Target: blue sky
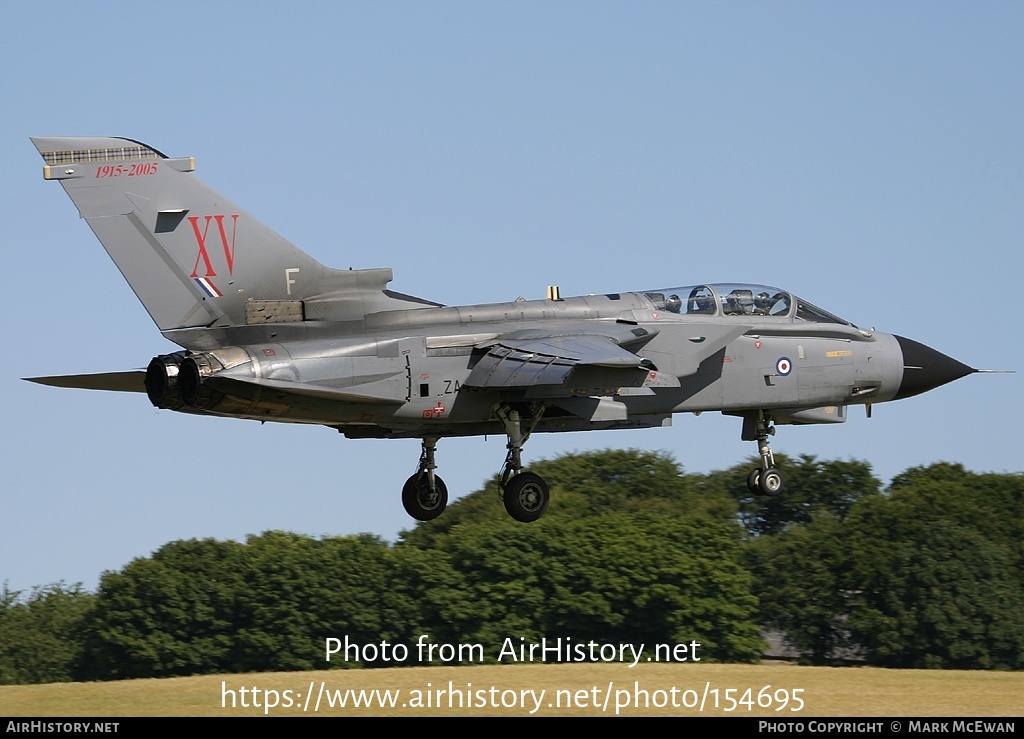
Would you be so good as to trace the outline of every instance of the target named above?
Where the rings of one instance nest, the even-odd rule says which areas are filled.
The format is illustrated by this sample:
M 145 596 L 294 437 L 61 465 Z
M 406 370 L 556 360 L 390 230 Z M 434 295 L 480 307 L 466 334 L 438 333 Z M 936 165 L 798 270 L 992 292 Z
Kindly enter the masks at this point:
M 102 571 L 116 569 L 172 540 L 195 537 L 237 538 L 275 528 L 316 535 L 372 532 L 392 541 L 410 524 L 398 494 L 419 459 L 416 441 L 348 440 L 326 429 L 193 417 L 156 410 L 141 396 L 53 389 L 22 382 L 20 377 L 136 368 L 173 347 L 159 333 L 58 185 L 44 180 L 29 135 L 121 135 L 141 140 L 172 156 L 196 156 L 198 175 L 326 265 L 395 268 L 394 289 L 453 305 L 541 297 L 552 283 L 566 296 L 715 281 L 754 282 L 781 286 L 850 321 L 913 338 L 977 367 L 1024 370 L 1021 319 L 1024 225 L 1024 5 L 1007 2 L 515 2 L 185 3 L 58 2 L 4 5 L 0 13 L 0 153 L 7 164 L 1 185 L 6 211 L 5 359 L 0 381 L 6 414 L 0 580 L 18 590 L 61 580 L 94 588 Z M 977 471 L 1018 471 L 1024 374 L 969 377 L 920 397 L 876 407 L 870 421 L 856 408 L 842 427 L 781 428 L 773 443 L 776 452 L 869 460 L 883 481 L 911 466 L 951 459 Z M 636 447 L 670 452 L 689 471 L 705 472 L 734 465 L 757 451 L 741 441 L 737 418 L 678 416 L 672 429 L 537 436 L 525 448 L 526 461 L 589 448 Z M 454 498 L 476 489 L 502 466 L 504 438 L 442 440 L 437 462 Z

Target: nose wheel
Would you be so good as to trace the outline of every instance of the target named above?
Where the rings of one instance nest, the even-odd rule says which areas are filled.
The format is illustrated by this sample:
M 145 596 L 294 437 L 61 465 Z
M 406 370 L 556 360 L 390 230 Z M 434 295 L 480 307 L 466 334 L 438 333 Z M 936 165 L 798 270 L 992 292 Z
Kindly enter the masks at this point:
M 759 468 L 755 468 L 749 474 L 747 480 L 747 485 L 748 489 L 752 494 L 760 496 L 774 496 L 780 494 L 784 486 L 784 479 L 781 471 L 777 468 L 773 468 L 763 471 Z
M 749 416 L 744 417 L 742 440 L 757 440 L 761 466 L 751 471 L 747 478 L 747 488 L 753 495 L 774 496 L 781 494 L 784 488 L 784 479 L 782 471 L 775 466 L 775 462 L 768 438 L 775 434 L 775 427 L 771 425 L 771 417 L 766 411 L 759 411 L 757 417 Z

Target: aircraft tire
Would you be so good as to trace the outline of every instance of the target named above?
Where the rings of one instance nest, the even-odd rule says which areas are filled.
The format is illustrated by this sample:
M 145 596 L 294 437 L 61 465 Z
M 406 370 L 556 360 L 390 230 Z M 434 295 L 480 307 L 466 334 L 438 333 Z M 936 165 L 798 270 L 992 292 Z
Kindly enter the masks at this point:
M 448 492 L 445 484 L 439 476 L 434 477 L 436 490 L 436 494 L 431 494 L 427 482 L 426 474 L 418 473 L 409 478 L 403 487 L 402 494 L 402 503 L 407 513 L 413 518 L 420 521 L 433 520 L 442 514 L 446 507 L 448 499 Z
M 504 486 L 503 500 L 506 510 L 511 517 L 517 521 L 527 523 L 538 520 L 544 513 L 548 505 L 550 495 L 547 483 L 539 476 L 533 473 L 525 472 L 512 477 Z
M 758 485 L 765 495 L 774 496 L 778 495 L 782 492 L 784 485 L 784 481 L 782 473 L 778 468 L 770 468 L 761 473 Z
M 750 493 L 756 496 L 764 495 L 764 493 L 761 489 L 760 484 L 760 476 L 761 470 L 758 468 L 754 468 L 749 474 L 746 481 L 747 487 Z

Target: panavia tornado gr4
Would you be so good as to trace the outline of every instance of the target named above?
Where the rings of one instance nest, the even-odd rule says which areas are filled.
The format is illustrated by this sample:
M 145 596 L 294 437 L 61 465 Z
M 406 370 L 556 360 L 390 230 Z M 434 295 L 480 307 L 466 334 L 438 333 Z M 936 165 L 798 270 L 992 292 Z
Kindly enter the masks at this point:
M 508 450 L 501 476 L 504 504 L 511 517 L 524 523 L 538 519 L 548 506 L 549 489 L 542 477 L 523 469 L 522 448 L 532 433 L 670 426 L 673 414 L 718 411 L 742 419 L 742 439 L 757 442 L 761 461 L 747 481 L 752 492 L 778 495 L 785 483 L 768 441 L 778 424 L 841 424 L 850 405 L 867 405 L 910 397 L 978 371 L 917 342 L 899 336 L 862 329 L 780 288 L 743 284 L 706 284 L 564 298 L 552 286 L 546 299 L 451 307 L 389 290 L 391 269 L 335 270 L 322 265 L 193 176 L 194 158 L 170 158 L 138 140 L 109 137 L 39 137 L 31 139 L 45 160 L 44 178 L 59 181 L 165 336 L 183 350 L 154 357 L 145 370 L 29 379 L 48 385 L 145 393 L 155 407 L 187 413 L 328 426 L 352 438 L 421 438 L 419 468 L 403 486 L 402 503 L 413 519 L 429 520 L 443 513 L 449 494 L 434 464 L 437 441 L 448 436 L 506 434 Z

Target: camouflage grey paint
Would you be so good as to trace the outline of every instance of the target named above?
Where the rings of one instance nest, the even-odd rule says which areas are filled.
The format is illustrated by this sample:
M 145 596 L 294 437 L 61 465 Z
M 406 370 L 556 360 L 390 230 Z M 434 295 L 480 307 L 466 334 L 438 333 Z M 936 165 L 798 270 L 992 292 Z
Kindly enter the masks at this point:
M 195 178 L 192 158 L 170 158 L 141 142 L 113 137 L 41 138 L 31 139 L 45 159 L 44 178 L 60 182 L 164 335 L 185 350 L 153 358 L 147 371 L 31 379 L 56 386 L 146 392 L 157 407 L 190 413 L 330 426 L 351 437 L 416 437 L 424 439 L 420 470 L 407 484 L 402 497 L 412 516 L 429 519 L 442 511 L 447 493 L 433 469 L 436 440 L 446 436 L 505 433 L 511 441 L 503 479 L 508 511 L 521 521 L 535 520 L 547 505 L 546 485 L 523 470 L 518 453 L 531 432 L 668 426 L 674 413 L 716 411 L 743 417 L 743 438 L 758 441 L 763 463 L 749 481 L 754 492 L 778 493 L 782 484 L 767 442 L 773 423 L 842 423 L 848 405 L 879 403 L 925 391 L 975 370 L 916 342 L 854 326 L 786 292 L 760 285 L 703 285 L 654 291 L 452 307 L 387 290 L 391 269 L 337 270 L 325 267 Z

